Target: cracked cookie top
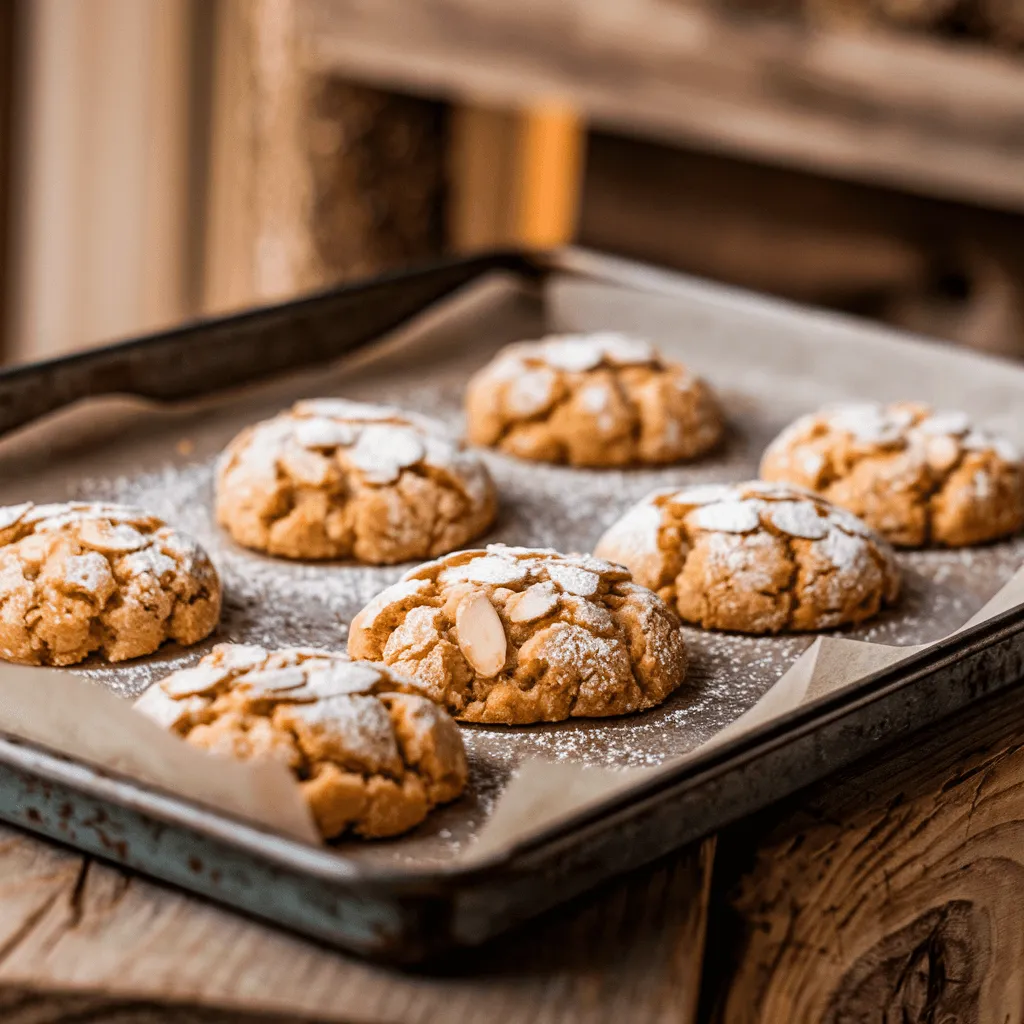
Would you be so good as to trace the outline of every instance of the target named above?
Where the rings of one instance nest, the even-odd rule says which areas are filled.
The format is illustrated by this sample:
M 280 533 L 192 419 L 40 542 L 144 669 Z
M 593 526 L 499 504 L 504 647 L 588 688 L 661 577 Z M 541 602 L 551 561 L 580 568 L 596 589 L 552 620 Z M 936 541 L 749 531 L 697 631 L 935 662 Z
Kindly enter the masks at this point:
M 590 556 L 493 545 L 484 550 L 461 551 L 415 568 L 365 606 L 351 623 L 348 646 L 351 656 L 381 662 L 425 684 L 432 697 L 462 721 L 515 724 L 630 713 L 657 705 L 683 682 L 687 654 L 677 617 L 653 592 L 633 583 L 627 570 Z
M 470 380 L 466 395 L 468 437 L 473 443 L 493 447 L 522 458 L 581 466 L 615 466 L 670 463 L 693 458 L 715 446 L 723 431 L 718 403 L 709 387 L 681 365 L 666 362 L 652 345 L 642 340 L 614 333 L 597 334 L 556 336 L 509 345 Z
M 494 520 L 497 506 L 495 488 L 483 463 L 431 419 L 391 408 L 336 399 L 301 400 L 289 410 L 246 429 L 228 445 L 217 471 L 216 508 L 217 520 L 241 545 L 276 556 L 301 559 L 354 559 L 371 564 L 386 564 L 439 555 L 462 545 L 484 532 Z
M 1015 533 L 1024 525 L 1024 469 L 1020 454 L 1008 439 L 977 430 L 965 413 L 936 411 L 924 404 L 903 402 L 894 404 L 860 403 L 833 406 L 796 420 L 777 437 L 764 453 L 760 473 L 765 480 L 787 481 L 813 490 L 861 517 L 893 543 L 907 548 L 931 545 L 955 547 L 982 543 Z
M 779 484 L 752 482 L 733 485 L 708 485 L 654 492 L 626 513 L 599 541 L 594 554 L 626 566 L 637 581 L 651 588 L 678 611 L 683 620 L 707 628 L 759 634 L 823 629 L 866 620 L 898 597 L 899 573 L 891 547 L 855 516 L 806 491 Z
M 321 835 L 328 840 L 349 831 L 365 837 L 393 836 L 417 826 L 436 805 L 458 798 L 467 783 L 467 764 L 461 736 L 452 718 L 424 695 L 424 688 L 381 665 L 352 661 L 344 654 L 312 649 L 289 648 L 270 652 L 256 645 L 220 644 L 194 666 L 177 672 L 150 687 L 135 704 L 136 709 L 197 747 L 242 760 L 275 759 L 295 773 Z
M 117 505 L 81 503 L 38 505 L 28 503 L 0 508 L 0 658 L 25 664 L 61 666 L 78 663 L 96 651 L 112 663 L 152 653 L 167 639 L 192 645 L 212 632 L 220 617 L 221 585 L 212 563 L 198 544 L 145 511 Z

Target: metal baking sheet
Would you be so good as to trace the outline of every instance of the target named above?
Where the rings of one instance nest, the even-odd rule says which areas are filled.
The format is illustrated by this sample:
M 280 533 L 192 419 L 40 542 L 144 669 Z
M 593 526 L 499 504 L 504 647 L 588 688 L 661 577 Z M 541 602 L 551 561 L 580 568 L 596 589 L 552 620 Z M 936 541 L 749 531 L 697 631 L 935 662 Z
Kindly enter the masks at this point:
M 732 429 L 722 449 L 698 463 L 656 470 L 592 471 L 525 464 L 494 453 L 484 454 L 502 494 L 502 516 L 487 540 L 588 551 L 609 522 L 655 486 L 749 478 L 766 443 L 794 416 L 836 398 L 913 397 L 959 406 L 1012 433 L 1012 408 L 1024 395 L 1024 370 L 975 356 L 896 339 L 881 331 L 587 254 L 569 252 L 532 264 L 520 257 L 493 257 L 389 282 L 391 303 L 374 290 L 363 292 L 368 315 L 359 351 L 327 367 L 287 372 L 284 355 L 263 359 L 274 380 L 173 405 L 153 403 L 154 388 L 114 372 L 120 390 L 147 395 L 104 396 L 101 374 L 80 357 L 66 364 L 89 388 L 65 386 L 62 396 L 90 398 L 0 442 L 0 502 L 88 499 L 120 500 L 148 508 L 198 537 L 217 563 L 225 584 L 225 615 L 217 636 L 189 651 L 172 648 L 125 666 L 84 665 L 79 672 L 128 698 L 224 639 L 275 645 L 295 643 L 343 647 L 349 620 L 365 602 L 407 568 L 284 562 L 241 550 L 216 528 L 210 513 L 213 460 L 238 429 L 305 396 L 336 395 L 405 406 L 459 425 L 464 382 L 504 343 L 550 331 L 616 328 L 640 331 L 711 380 L 723 398 Z M 879 745 L 875 716 L 904 731 L 957 705 L 957 672 L 964 699 L 1018 678 L 1019 616 L 1010 615 L 866 687 L 859 697 L 873 706 L 850 719 L 853 695 L 800 726 L 797 714 L 775 755 L 792 760 L 775 785 L 756 784 L 739 769 L 716 777 L 713 805 L 694 780 L 741 748 L 732 744 L 653 786 L 665 793 L 651 818 L 648 796 L 591 819 L 575 846 L 564 844 L 575 823 L 565 821 L 561 839 L 509 854 L 482 874 L 459 867 L 517 765 L 527 758 L 601 767 L 659 767 L 694 749 L 752 705 L 811 643 L 811 637 L 752 638 L 686 629 L 693 658 L 689 679 L 663 706 L 641 715 L 512 729 L 475 726 L 463 729 L 471 759 L 471 793 L 433 816 L 412 835 L 388 842 L 345 842 L 330 851 L 304 851 L 297 869 L 291 843 L 166 802 L 157 814 L 144 790 L 74 766 L 74 783 L 58 758 L 20 747 L 0 747 L 10 792 L 32 803 L 40 820 L 28 824 L 110 857 L 111 846 L 68 815 L 60 826 L 33 780 L 42 777 L 106 807 L 132 839 L 114 858 L 363 952 L 409 957 L 440 943 L 476 940 L 599 878 L 642 862 Z M 964 623 L 1020 567 L 1024 542 L 1016 540 L 968 551 L 901 553 L 907 584 L 900 606 L 874 622 L 839 635 L 900 646 L 936 641 Z M 290 313 L 315 345 L 296 346 L 296 363 L 331 353 L 331 321 L 339 308 L 360 309 L 353 290 L 243 318 L 195 328 L 158 341 L 164 361 L 160 398 L 196 395 L 204 357 L 217 363 L 214 385 L 254 371 L 263 322 L 274 338 L 287 337 Z M 192 845 L 204 845 L 202 864 L 232 861 L 234 872 L 276 887 L 277 900 L 254 897 L 253 881 L 237 887 L 182 867 L 182 850 L 145 840 L 148 819 L 177 821 Z M 615 852 L 617 815 L 647 815 L 652 835 Z M 440 899 L 447 925 L 424 939 L 422 915 L 410 911 L 410 886 L 434 909 Z M 839 751 L 800 750 L 801 734 L 820 744 L 829 726 L 846 731 L 857 721 L 865 735 L 846 737 Z M 674 800 L 698 800 L 685 829 L 652 826 Z M 305 879 L 314 860 L 334 887 L 328 919 Z M 23 381 L 61 380 L 59 365 L 15 371 Z M 454 289 L 459 290 L 379 342 L 378 334 Z M 592 866 L 565 885 L 566 866 L 586 851 Z M 917 671 L 928 682 L 893 708 L 884 699 L 910 688 Z M 0 798 L 0 815 L 26 822 L 18 800 Z M 942 688 L 943 699 L 910 713 L 930 685 Z M 134 366 L 148 366 L 147 342 L 126 349 Z M 522 881 L 523 865 L 543 863 L 543 880 Z M 41 388 L 43 412 L 60 404 Z M 334 352 L 355 344 L 339 330 Z M 113 349 L 95 358 L 116 367 Z M 670 800 L 664 786 L 681 786 Z

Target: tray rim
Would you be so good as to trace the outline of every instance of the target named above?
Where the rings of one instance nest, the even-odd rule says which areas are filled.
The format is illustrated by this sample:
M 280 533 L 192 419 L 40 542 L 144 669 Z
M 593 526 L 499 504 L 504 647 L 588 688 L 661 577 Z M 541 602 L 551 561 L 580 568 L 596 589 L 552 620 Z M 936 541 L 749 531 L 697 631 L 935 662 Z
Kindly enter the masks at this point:
M 0 732 L 0 763 L 88 796 L 123 806 L 166 824 L 183 827 L 238 848 L 278 868 L 315 876 L 323 882 L 415 891 L 430 888 L 435 893 L 439 884 L 453 888 L 498 874 L 524 859 L 545 858 L 586 835 L 614 828 L 615 820 L 637 817 L 662 795 L 737 769 L 876 702 L 913 683 L 933 675 L 1024 630 L 1023 603 L 924 649 L 847 687 L 815 699 L 702 752 L 700 748 L 652 771 L 649 776 L 544 828 L 507 848 L 465 863 L 457 857 L 431 868 L 410 870 L 394 865 L 370 866 L 329 847 L 312 845 L 184 798 L 141 781 L 72 758 L 37 743 Z M 1023 678 L 1000 689 L 1024 686 Z

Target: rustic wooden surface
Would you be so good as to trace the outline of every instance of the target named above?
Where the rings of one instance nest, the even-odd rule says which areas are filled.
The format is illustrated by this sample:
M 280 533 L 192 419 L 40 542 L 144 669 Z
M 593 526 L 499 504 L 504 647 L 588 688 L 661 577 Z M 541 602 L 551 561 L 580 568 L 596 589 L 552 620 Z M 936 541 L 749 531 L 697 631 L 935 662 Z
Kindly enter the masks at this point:
M 237 1012 L 277 1014 L 281 1017 L 380 1024 L 441 1022 L 527 1024 L 637 1020 L 678 1024 L 693 1020 L 698 994 L 713 841 L 610 885 L 479 951 L 458 953 L 429 972 L 403 973 L 364 964 L 9 829 L 0 827 L 0 988 L 11 1002 L 2 1019 L 9 1024 L 39 1024 L 61 1021 L 139 1022 L 238 1019 Z M 233 1014 L 188 1017 L 197 1005 Z
M 1024 713 L 1018 691 L 958 717 L 952 732 L 941 730 L 864 772 L 850 773 L 720 836 L 708 948 L 704 1019 L 731 1024 L 774 1024 L 778 1021 L 967 1024 L 980 1021 L 1019 1024 L 1024 1018 L 1024 977 L 1018 968 L 1024 955 Z
M 460 953 L 426 971 L 404 973 L 363 964 L 13 831 L 0 834 L 0 1018 L 13 1024 L 189 1022 L 315 1020 L 377 1024 L 407 1022 L 699 1021 L 703 1024 L 770 1024 L 787 1020 L 844 1024 L 855 1022 L 1024 1022 L 1024 980 L 1016 968 L 1024 952 L 1024 703 L 1018 690 L 987 702 L 942 728 L 722 832 L 716 841 L 620 880 L 478 950 Z
M 694 0 L 638 0 L 626 5 L 614 0 L 425 0 L 412 6 L 401 0 L 296 0 L 300 40 L 318 67 L 351 77 L 420 91 L 514 106 L 552 99 L 571 103 L 596 123 L 861 179 L 1024 209 L 1024 64 L 1019 57 L 962 44 L 889 34 L 866 36 L 814 32 L 794 21 L 729 17 Z

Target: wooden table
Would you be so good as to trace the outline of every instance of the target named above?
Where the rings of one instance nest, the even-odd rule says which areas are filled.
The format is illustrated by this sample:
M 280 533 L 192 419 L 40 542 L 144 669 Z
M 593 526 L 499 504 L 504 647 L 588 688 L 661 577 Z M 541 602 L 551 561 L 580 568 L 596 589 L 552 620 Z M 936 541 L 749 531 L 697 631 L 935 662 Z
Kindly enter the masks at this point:
M 1024 1019 L 1024 977 L 1018 969 L 1024 948 L 1024 702 L 1020 688 L 989 701 L 887 756 L 881 756 L 650 868 L 610 884 L 479 950 L 457 952 L 428 970 L 404 972 L 367 965 L 6 828 L 0 831 L 0 1009 L 9 1024 L 324 1020 L 371 1024 L 440 1024 L 659 1021 L 775 1024 L 782 1021 L 996 1021 L 1016 1024 Z

